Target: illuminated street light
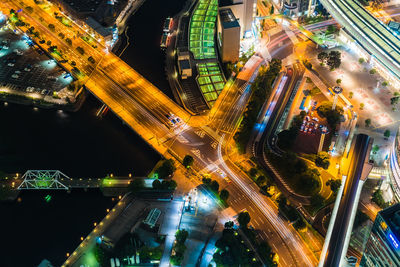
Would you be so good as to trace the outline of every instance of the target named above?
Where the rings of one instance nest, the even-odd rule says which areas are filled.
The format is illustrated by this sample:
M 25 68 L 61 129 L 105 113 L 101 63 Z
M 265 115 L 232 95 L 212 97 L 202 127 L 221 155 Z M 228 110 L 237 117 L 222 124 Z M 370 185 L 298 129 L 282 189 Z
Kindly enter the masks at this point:
M 339 94 L 343 92 L 343 89 L 339 86 L 335 86 L 332 91 L 333 91 L 335 95 L 334 96 L 333 104 L 332 106 L 332 110 L 335 110 L 337 102 L 338 96 Z

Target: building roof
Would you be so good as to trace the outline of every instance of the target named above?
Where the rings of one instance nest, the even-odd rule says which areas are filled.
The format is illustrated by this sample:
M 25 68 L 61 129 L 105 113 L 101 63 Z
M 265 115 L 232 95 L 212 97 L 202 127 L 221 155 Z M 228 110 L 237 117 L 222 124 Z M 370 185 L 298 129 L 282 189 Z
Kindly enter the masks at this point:
M 227 9 L 220 9 L 219 11 L 219 15 L 223 28 L 227 29 L 228 28 L 240 27 L 239 23 L 238 22 L 231 9 L 229 8 L 225 8 Z
M 400 240 L 400 203 L 394 205 L 379 212 L 379 214 L 396 237 Z
M 103 36 L 104 37 L 106 37 L 112 34 L 111 30 L 108 28 L 103 27 L 98 21 L 93 18 L 94 17 L 89 16 L 85 21 L 88 26 L 89 26 L 99 34 Z
M 185 59 L 181 60 L 179 60 L 179 62 L 181 69 L 191 69 L 190 62 L 189 60 Z
M 78 12 L 95 12 L 95 11 L 103 2 L 103 0 L 63 0 L 63 2 L 67 4 L 72 8 Z

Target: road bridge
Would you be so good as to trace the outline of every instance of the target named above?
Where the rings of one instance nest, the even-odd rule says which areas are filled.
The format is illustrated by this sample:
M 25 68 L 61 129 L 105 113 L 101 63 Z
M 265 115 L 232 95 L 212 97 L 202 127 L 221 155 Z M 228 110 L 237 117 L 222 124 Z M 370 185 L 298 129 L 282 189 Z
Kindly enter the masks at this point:
M 320 258 L 319 267 L 342 266 L 348 247 L 360 195 L 362 187 L 372 168 L 372 164 L 368 162 L 373 140 L 368 135 L 362 134 L 355 135 L 348 156 L 344 157 L 341 166 L 343 171 L 342 184 L 339 190 L 334 207 Z
M 132 178 L 125 177 L 121 177 L 91 178 L 80 178 L 74 179 L 69 177 L 62 172 L 58 170 L 28 170 L 22 175 L 21 179 L 12 180 L 15 184 L 18 190 L 62 190 L 81 189 L 104 188 L 127 188 L 131 182 Z

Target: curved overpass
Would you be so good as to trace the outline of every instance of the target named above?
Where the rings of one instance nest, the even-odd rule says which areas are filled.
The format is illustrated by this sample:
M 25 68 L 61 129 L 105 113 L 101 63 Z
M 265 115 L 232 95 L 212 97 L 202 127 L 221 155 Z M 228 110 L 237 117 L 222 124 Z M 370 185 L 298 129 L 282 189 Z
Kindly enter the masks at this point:
M 400 79 L 400 39 L 391 32 L 386 25 L 377 19 L 355 0 L 338 0 L 334 1 L 330 0 L 319 0 L 328 11 L 345 29 L 354 39 L 356 43 L 365 49 L 371 56 L 391 73 L 395 78 Z

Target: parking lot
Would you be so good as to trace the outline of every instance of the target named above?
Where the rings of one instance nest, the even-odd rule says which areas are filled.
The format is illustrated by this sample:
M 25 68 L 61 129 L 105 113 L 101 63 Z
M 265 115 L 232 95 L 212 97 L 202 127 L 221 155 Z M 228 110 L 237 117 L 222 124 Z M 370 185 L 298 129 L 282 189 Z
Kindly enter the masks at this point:
M 3 87 L 12 92 L 19 94 L 25 92 L 31 94 L 36 94 L 43 97 L 50 96 L 56 98 L 60 98 L 63 94 L 57 95 L 60 91 L 73 81 L 71 75 L 58 65 L 55 61 L 51 59 L 41 50 L 35 45 L 23 34 L 16 33 L 4 26 L 0 31 L 0 87 Z

